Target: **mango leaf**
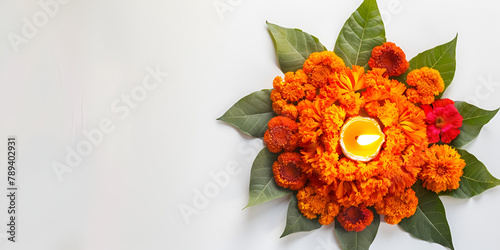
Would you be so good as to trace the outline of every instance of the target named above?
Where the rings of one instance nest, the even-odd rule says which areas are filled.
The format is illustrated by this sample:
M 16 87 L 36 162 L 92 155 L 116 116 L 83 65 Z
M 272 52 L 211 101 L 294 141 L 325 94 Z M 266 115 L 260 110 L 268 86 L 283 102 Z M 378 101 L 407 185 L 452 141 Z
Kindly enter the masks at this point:
M 348 250 L 368 250 L 370 246 L 375 238 L 376 234 L 377 234 L 380 223 L 380 217 L 373 208 L 368 208 L 373 212 L 374 216 L 373 222 L 362 231 L 358 232 L 351 231 L 346 231 L 339 222 L 335 219 L 335 231 L 338 238 L 341 244 L 343 249 Z
M 462 127 L 460 129 L 461 131 L 457 138 L 454 139 L 450 144 L 457 147 L 462 147 L 474 139 L 478 136 L 481 129 L 486 124 L 495 116 L 499 109 L 491 111 L 481 109 L 475 106 L 462 101 L 455 102 L 455 106 L 460 114 L 462 115 L 463 119 Z
M 295 192 L 291 198 L 288 208 L 286 225 L 283 234 L 279 237 L 281 238 L 288 235 L 293 233 L 307 231 L 311 231 L 320 228 L 322 225 L 315 219 L 309 219 L 303 215 L 298 208 L 298 202 Z
M 297 70 L 302 68 L 305 60 L 314 52 L 319 52 L 327 50 L 319 41 L 317 38 L 309 34 L 298 29 L 285 28 L 268 22 L 267 23 L 276 51 L 280 67 L 283 73 L 286 73 L 290 71 L 294 72 Z
M 217 120 L 221 120 L 233 125 L 245 134 L 255 137 L 262 137 L 267 129 L 267 124 L 272 117 L 276 116 L 272 108 L 272 102 L 270 99 L 271 90 L 260 90 L 252 93 L 244 97 L 234 104 L 230 109 L 226 111 L 224 115 L 218 118 Z
M 449 42 L 425 51 L 419 54 L 413 58 L 409 61 L 409 67 L 405 73 L 396 79 L 402 82 L 406 82 L 407 74 L 413 70 L 423 68 L 421 67 L 426 67 L 435 69 L 439 71 L 443 80 L 445 84 L 445 90 L 451 83 L 454 77 L 456 65 L 456 46 L 458 35 L 455 38 Z M 440 99 L 444 91 L 435 98 Z
M 430 242 L 435 242 L 451 249 L 455 249 L 453 247 L 451 234 L 448 223 L 446 218 L 445 209 L 437 194 L 422 187 L 421 181 L 417 181 L 412 187 L 415 192 L 418 199 L 418 204 L 417 209 L 414 215 L 408 218 L 404 218 L 399 224 L 400 227 L 415 237 Z
M 365 0 L 352 15 L 348 19 L 345 23 L 338 36 L 334 49 L 335 54 L 342 58 L 347 66 L 358 65 L 363 67 L 367 70 L 369 70 L 368 62 L 373 48 L 386 42 L 385 31 L 384 25 L 377 5 L 376 0 Z
M 466 164 L 463 170 L 463 174 L 460 180 L 460 184 L 459 188 L 454 190 L 440 193 L 440 194 L 452 196 L 456 198 L 470 198 L 498 185 L 500 185 L 500 180 L 492 176 L 488 171 L 483 163 L 479 161 L 476 157 L 465 150 L 460 149 L 456 149 L 461 156 L 461 158 L 465 160 Z
M 277 185 L 274 179 L 274 176 L 272 168 L 273 163 L 277 160 L 279 154 L 272 153 L 266 147 L 261 150 L 254 161 L 252 166 L 250 179 L 249 194 L 249 201 L 246 207 L 250 207 L 267 201 L 282 197 L 286 195 L 291 192 L 291 190 L 283 188 Z

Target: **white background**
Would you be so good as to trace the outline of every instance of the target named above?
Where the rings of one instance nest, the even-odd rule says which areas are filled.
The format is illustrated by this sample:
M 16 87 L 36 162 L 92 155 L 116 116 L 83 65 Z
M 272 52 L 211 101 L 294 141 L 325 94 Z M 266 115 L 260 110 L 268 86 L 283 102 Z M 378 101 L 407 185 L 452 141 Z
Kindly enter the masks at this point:
M 219 0 L 231 9 L 218 13 L 213 0 L 122 1 L 70 0 L 43 23 L 42 7 L 33 1 L 23 0 L 12 1 L 0 0 L 0 13 L 0 188 L 6 188 L 7 137 L 13 135 L 18 139 L 18 241 L 14 244 L 6 241 L 7 204 L 6 195 L 0 196 L 0 249 L 74 250 L 129 249 L 340 249 L 331 226 L 307 233 L 299 233 L 280 239 L 286 220 L 287 199 L 279 199 L 242 210 L 247 201 L 250 170 L 253 159 L 262 146 L 262 141 L 245 136 L 232 127 L 215 120 L 240 98 L 254 91 L 272 87 L 272 78 L 282 74 L 278 68 L 273 46 L 265 24 L 266 20 L 285 27 L 297 27 L 316 36 L 330 51 L 344 22 L 362 1 L 278 0 Z M 457 69 L 453 83 L 444 96 L 458 100 L 468 100 L 485 109 L 500 108 L 500 66 L 498 1 L 416 1 L 378 0 L 386 27 L 387 39 L 402 47 L 409 59 L 425 50 L 449 41 L 459 34 L 457 49 Z M 498 243 L 500 188 L 494 188 L 468 201 L 442 197 L 456 249 L 494 249 Z M 81 163 L 58 179 L 53 167 L 55 161 L 66 165 L 67 148 L 73 148 L 86 139 L 81 131 L 98 130 L 101 119 L 109 119 L 114 127 Z M 481 132 L 480 136 L 466 147 L 485 164 L 493 175 L 500 177 L 498 160 L 500 117 L 496 116 Z M 444 249 L 440 246 L 413 238 L 399 228 L 382 222 L 371 249 Z M 126 108 L 121 98 L 138 89 L 143 79 L 148 76 L 147 67 L 169 73 L 167 77 L 126 115 L 111 108 L 112 103 Z M 230 176 L 230 183 L 212 192 L 212 196 L 194 215 L 182 216 L 178 207 L 194 207 L 193 199 L 208 186 L 217 185 L 210 176 L 226 170 L 227 166 L 236 166 L 240 172 Z M 32 21 L 35 16 L 41 25 L 35 35 L 15 47 L 9 40 L 9 33 L 21 36 L 25 18 Z

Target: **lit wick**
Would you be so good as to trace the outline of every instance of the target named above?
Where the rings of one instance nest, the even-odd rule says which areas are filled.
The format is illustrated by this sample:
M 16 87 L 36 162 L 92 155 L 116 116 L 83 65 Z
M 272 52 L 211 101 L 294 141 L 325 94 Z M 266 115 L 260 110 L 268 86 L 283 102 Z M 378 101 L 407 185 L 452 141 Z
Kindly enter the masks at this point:
M 378 135 L 358 135 L 360 136 L 356 136 L 355 139 L 359 145 L 365 146 L 363 145 L 368 145 L 378 140 L 381 137 Z

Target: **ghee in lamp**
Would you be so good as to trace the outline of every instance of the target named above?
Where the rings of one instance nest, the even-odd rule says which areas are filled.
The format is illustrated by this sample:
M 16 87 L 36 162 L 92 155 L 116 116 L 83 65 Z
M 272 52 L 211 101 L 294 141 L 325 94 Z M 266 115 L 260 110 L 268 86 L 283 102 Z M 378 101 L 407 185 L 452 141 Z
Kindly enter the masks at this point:
M 367 117 L 355 116 L 357 117 L 352 117 L 345 122 L 340 133 L 340 146 L 345 156 L 355 161 L 368 162 L 377 156 L 385 140 L 385 136 L 381 129 L 379 124 L 375 119 Z

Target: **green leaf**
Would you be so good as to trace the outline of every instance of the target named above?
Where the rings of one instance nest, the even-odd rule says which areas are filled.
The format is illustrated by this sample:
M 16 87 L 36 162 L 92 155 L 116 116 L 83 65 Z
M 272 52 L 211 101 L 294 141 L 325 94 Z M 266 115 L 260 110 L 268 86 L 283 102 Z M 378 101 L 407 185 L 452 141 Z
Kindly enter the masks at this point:
M 326 49 L 319 41 L 317 38 L 299 29 L 294 29 L 286 28 L 267 22 L 268 27 L 275 47 L 280 67 L 283 73 L 292 72 L 302 68 L 305 61 L 311 53 L 325 51 Z
M 465 150 L 460 149 L 456 149 L 461 156 L 461 158 L 465 160 L 466 164 L 463 170 L 463 174 L 460 180 L 460 184 L 459 188 L 451 191 L 445 192 L 440 193 L 440 194 L 452 196 L 456 198 L 470 198 L 498 185 L 500 185 L 500 181 L 490 174 L 483 163 L 479 161 L 476 157 Z
M 272 108 L 272 102 L 270 99 L 271 90 L 260 90 L 252 93 L 244 97 L 234 104 L 224 115 L 217 119 L 232 124 L 246 134 L 255 137 L 262 137 L 267 129 L 267 124 L 272 117 L 276 116 Z
M 320 228 L 322 225 L 315 219 L 309 219 L 303 215 L 298 208 L 298 201 L 296 196 L 294 192 L 291 198 L 288 208 L 287 215 L 287 219 L 285 229 L 283 233 L 280 238 L 288 235 L 294 233 L 298 232 L 311 231 Z
M 346 231 L 339 222 L 335 219 L 335 231 L 338 238 L 341 244 L 343 249 L 354 250 L 368 250 L 374 239 L 378 231 L 379 226 L 380 222 L 380 217 L 373 208 L 368 208 L 373 212 L 374 216 L 373 222 L 362 231 L 358 232 L 351 231 Z
M 277 185 L 274 179 L 274 176 L 272 168 L 273 163 L 277 160 L 279 154 L 272 153 L 266 147 L 261 150 L 254 161 L 252 166 L 250 179 L 249 194 L 249 201 L 246 207 L 250 207 L 267 201 L 282 197 L 286 195 L 291 192 L 291 190 L 283 188 Z
M 348 18 L 340 32 L 337 39 L 334 50 L 335 54 L 342 58 L 347 66 L 358 65 L 363 67 L 367 70 L 369 70 L 368 62 L 371 56 L 372 49 L 377 46 L 381 45 L 386 41 L 384 25 L 377 5 L 376 0 L 365 0 L 356 11 Z
M 455 106 L 460 114 L 462 115 L 463 119 L 462 127 L 460 129 L 461 131 L 457 138 L 454 139 L 450 144 L 457 147 L 462 147 L 477 137 L 482 127 L 486 124 L 495 116 L 499 109 L 491 111 L 481 109 L 475 106 L 462 101 L 455 102 Z
M 454 77 L 456 65 L 456 47 L 458 35 L 455 38 L 449 42 L 435 47 L 431 49 L 425 51 L 419 54 L 413 58 L 409 61 L 409 67 L 405 73 L 396 79 L 402 82 L 406 82 L 407 74 L 413 70 L 418 69 L 425 67 L 432 68 L 439 71 L 443 80 L 445 84 L 445 90 L 451 83 Z M 440 99 L 444 91 L 435 98 Z
M 451 249 L 455 249 L 453 247 L 451 234 L 448 223 L 446 218 L 445 209 L 437 194 L 422 187 L 421 181 L 417 181 L 412 187 L 418 198 L 418 204 L 417 209 L 414 215 L 408 218 L 404 218 L 399 224 L 402 229 L 408 232 L 415 237 L 430 242 L 435 242 Z

